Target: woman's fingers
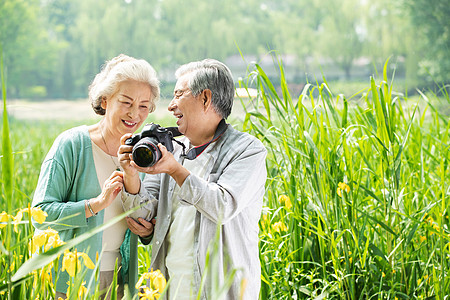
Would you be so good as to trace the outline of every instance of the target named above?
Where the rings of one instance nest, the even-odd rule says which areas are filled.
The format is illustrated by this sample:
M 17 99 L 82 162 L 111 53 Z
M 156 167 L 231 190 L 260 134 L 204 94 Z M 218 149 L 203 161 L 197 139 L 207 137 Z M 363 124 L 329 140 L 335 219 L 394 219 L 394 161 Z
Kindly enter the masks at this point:
M 125 142 L 127 139 L 132 137 L 132 133 L 127 133 L 123 135 L 120 139 L 120 143 L 121 145 L 125 145 Z

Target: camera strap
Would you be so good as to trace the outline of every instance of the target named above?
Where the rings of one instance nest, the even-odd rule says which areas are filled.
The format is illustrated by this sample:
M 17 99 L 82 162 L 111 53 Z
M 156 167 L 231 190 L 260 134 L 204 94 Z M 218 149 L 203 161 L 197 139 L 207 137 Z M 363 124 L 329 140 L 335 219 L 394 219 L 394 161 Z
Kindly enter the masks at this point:
M 189 160 L 192 160 L 199 156 L 212 142 L 214 142 L 220 138 L 226 130 L 228 126 L 224 119 L 222 119 L 219 124 L 213 137 L 210 141 L 202 145 L 195 147 L 191 149 L 186 153 L 185 152 L 185 145 L 175 140 L 178 143 L 183 147 L 183 150 L 181 156 Z

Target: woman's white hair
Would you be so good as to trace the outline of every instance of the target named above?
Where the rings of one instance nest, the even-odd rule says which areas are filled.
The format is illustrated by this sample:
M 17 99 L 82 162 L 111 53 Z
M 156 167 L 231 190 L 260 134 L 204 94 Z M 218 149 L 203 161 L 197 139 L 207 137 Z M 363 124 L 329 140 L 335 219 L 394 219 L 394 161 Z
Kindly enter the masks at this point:
M 159 98 L 160 93 L 159 82 L 156 76 L 156 72 L 152 66 L 146 61 L 142 59 L 138 59 L 122 54 L 121 54 L 109 61 L 108 60 L 102 68 L 101 72 L 97 74 L 89 87 L 89 98 L 94 112 L 100 115 L 104 115 L 106 111 L 101 105 L 103 99 L 107 99 L 113 95 L 117 90 L 120 83 L 128 80 L 132 80 L 148 84 L 151 90 L 152 97 L 150 100 L 150 112 L 155 111 L 155 103 Z

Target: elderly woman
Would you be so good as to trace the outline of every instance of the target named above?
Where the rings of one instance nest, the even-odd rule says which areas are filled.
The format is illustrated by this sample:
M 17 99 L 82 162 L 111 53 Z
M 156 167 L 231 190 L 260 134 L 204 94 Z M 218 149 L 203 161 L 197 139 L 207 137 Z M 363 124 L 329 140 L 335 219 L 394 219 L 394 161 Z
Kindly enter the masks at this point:
M 53 222 L 50 227 L 58 231 L 61 239 L 66 241 L 82 234 L 124 212 L 120 197 L 116 197 L 121 191 L 123 182 L 117 157 L 117 152 L 120 145 L 120 138 L 125 134 L 135 132 L 155 108 L 155 102 L 159 96 L 159 83 L 154 68 L 147 62 L 124 55 L 120 55 L 108 61 L 89 87 L 89 97 L 94 111 L 104 117 L 97 123 L 90 126 L 83 125 L 63 132 L 54 142 L 42 165 L 39 179 L 33 200 L 33 206 L 39 207 L 49 214 L 46 221 Z M 122 220 L 76 246 L 77 250 L 88 254 L 92 261 L 96 261 L 97 255 L 101 257 L 100 264 L 100 289 L 107 289 L 112 282 L 116 260 L 123 271 L 128 271 L 119 281 L 119 295 L 123 294 L 123 281 L 133 284 L 137 275 L 137 239 L 134 235 L 130 237 L 126 220 Z M 67 272 L 61 270 L 61 263 L 56 285 L 57 296 L 65 296 L 69 279 Z M 89 282 L 93 272 L 89 269 L 85 281 Z

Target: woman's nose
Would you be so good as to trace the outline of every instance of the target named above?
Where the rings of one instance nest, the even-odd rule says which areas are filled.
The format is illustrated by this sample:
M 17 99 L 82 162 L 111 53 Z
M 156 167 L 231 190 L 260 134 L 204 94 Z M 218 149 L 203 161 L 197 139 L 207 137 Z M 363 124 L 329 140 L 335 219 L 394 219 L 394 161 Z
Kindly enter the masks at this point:
M 129 110 L 128 113 L 128 115 L 132 118 L 136 117 L 138 115 L 138 111 L 139 107 L 138 105 L 132 105 Z

